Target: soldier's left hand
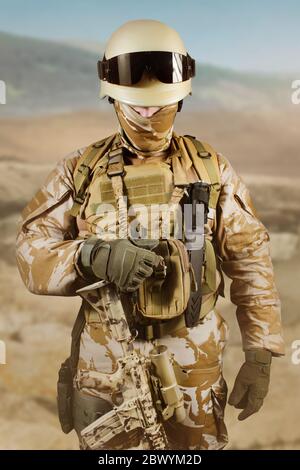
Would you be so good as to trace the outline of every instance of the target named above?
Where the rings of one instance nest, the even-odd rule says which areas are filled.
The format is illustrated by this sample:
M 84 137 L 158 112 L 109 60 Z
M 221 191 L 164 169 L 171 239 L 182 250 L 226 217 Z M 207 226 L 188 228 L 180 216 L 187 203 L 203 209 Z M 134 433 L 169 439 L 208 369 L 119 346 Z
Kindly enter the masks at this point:
M 243 409 L 243 411 L 239 414 L 238 419 L 243 420 L 255 413 L 262 407 L 264 399 L 268 392 L 270 377 L 270 370 L 272 355 L 270 351 L 262 349 L 253 349 L 245 352 L 245 362 L 242 366 L 236 378 L 234 386 L 228 401 L 228 403 L 238 409 Z

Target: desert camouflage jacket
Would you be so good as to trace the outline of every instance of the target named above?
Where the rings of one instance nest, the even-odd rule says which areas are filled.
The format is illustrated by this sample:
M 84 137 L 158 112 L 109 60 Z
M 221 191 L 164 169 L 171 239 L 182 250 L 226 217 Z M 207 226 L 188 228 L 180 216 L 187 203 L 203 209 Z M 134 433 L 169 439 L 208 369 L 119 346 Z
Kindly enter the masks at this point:
M 237 317 L 241 332 L 244 349 L 265 348 L 272 351 L 274 355 L 284 354 L 284 346 L 281 331 L 280 302 L 274 281 L 274 276 L 272 262 L 270 257 L 268 232 L 256 215 L 246 186 L 225 157 L 218 154 L 221 179 L 221 190 L 215 220 L 209 222 L 208 232 L 214 237 L 223 272 L 232 279 L 230 294 L 231 300 L 237 307 Z M 81 275 L 76 264 L 82 244 L 87 235 L 81 228 L 81 221 L 71 216 L 66 212 L 73 206 L 74 190 L 73 172 L 83 149 L 75 152 L 61 160 L 47 178 L 44 184 L 24 209 L 20 220 L 16 242 L 16 257 L 18 269 L 26 286 L 32 293 L 44 295 L 75 296 L 77 289 L 88 283 Z

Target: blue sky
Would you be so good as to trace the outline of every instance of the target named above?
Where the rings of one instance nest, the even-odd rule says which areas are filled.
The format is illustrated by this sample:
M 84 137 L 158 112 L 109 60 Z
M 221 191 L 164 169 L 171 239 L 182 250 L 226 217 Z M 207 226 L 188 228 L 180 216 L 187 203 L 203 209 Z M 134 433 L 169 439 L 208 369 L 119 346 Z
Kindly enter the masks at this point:
M 0 0 L 0 30 L 33 37 L 56 39 L 72 39 L 105 43 L 112 31 L 127 20 L 141 18 L 151 18 L 160 20 L 175 28 L 181 35 L 190 53 L 198 60 L 237 69 L 288 72 L 300 72 L 300 0 L 294 0 L 184 0 L 113 0 Z

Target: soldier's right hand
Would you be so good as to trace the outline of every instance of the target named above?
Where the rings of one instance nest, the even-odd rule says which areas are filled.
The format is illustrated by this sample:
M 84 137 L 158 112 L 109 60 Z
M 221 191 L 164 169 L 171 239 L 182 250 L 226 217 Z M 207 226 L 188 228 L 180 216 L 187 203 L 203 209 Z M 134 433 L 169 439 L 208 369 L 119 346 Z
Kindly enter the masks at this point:
M 97 278 L 112 281 L 124 292 L 132 292 L 138 289 L 143 281 L 153 273 L 153 268 L 157 266 L 162 262 L 162 258 L 150 250 L 138 247 L 130 241 L 126 239 L 118 239 L 110 241 L 97 240 L 90 240 L 81 248 L 81 270 L 86 269 Z

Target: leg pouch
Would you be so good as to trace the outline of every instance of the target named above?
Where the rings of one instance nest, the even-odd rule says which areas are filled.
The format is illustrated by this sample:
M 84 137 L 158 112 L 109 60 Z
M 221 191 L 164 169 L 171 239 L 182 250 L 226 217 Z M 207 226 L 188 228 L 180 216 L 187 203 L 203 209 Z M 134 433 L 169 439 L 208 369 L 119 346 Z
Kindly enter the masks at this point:
M 109 402 L 102 398 L 98 397 L 94 397 L 86 394 L 74 388 L 73 391 L 73 415 L 74 427 L 79 436 L 81 431 L 90 424 L 100 417 L 112 410 L 112 406 Z

